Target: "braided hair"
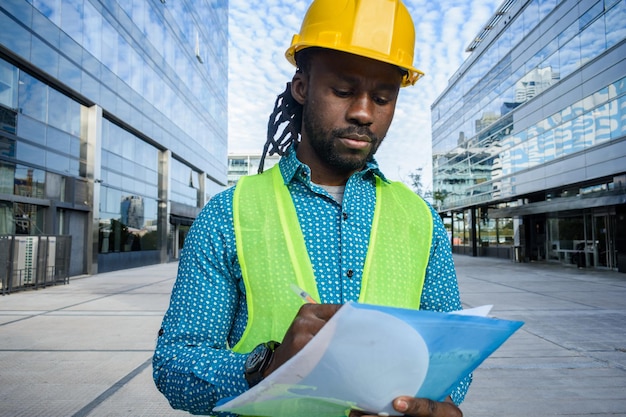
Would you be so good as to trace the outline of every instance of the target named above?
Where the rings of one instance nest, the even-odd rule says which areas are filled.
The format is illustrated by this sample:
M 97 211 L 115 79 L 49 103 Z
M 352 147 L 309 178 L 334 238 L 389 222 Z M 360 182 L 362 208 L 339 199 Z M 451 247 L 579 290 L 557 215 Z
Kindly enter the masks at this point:
M 291 145 L 293 143 L 298 143 L 302 121 L 302 105 L 295 100 L 291 93 L 291 82 L 287 82 L 285 91 L 277 96 L 275 103 L 274 109 L 269 117 L 266 142 L 264 146 L 259 166 L 258 173 L 262 173 L 266 155 L 272 155 L 276 154 L 283 156 Z M 310 58 L 318 47 L 310 47 L 297 52 L 295 57 L 298 67 L 296 71 L 300 73 L 307 73 L 310 67 Z
M 274 109 L 270 116 L 268 121 L 267 138 L 263 150 L 259 166 L 259 173 L 263 172 L 264 163 L 266 155 L 272 155 L 277 154 L 283 156 L 292 143 L 297 143 L 298 141 L 302 119 L 302 105 L 295 100 L 291 93 L 291 82 L 287 82 L 285 91 L 278 96 L 275 102 Z M 282 127 L 282 132 L 278 133 Z

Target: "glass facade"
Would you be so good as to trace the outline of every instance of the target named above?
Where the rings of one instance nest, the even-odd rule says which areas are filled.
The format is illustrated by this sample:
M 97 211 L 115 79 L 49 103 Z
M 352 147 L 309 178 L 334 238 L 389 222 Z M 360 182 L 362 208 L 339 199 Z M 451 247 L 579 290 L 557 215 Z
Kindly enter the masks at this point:
M 138 0 L 102 2 L 87 0 L 6 0 L 0 6 L 0 122 L 0 234 L 72 234 L 71 274 L 91 273 L 166 261 L 178 255 L 178 231 L 192 221 L 209 197 L 227 186 L 227 48 L 228 0 L 177 1 L 169 3 Z
M 462 224 L 453 228 L 453 242 L 459 252 L 513 257 L 514 246 L 522 248 L 526 259 L 567 261 L 553 253 L 554 221 L 566 211 L 577 210 L 596 212 L 595 207 L 606 207 L 606 202 L 615 201 L 616 207 L 626 191 L 619 180 L 626 170 L 626 25 L 626 0 L 579 1 L 571 0 L 519 0 L 505 3 L 496 13 L 498 19 L 480 43 L 472 45 L 472 54 L 451 79 L 448 87 L 432 106 L 434 204 L 439 210 Z M 617 249 L 608 267 L 617 267 Z M 576 197 L 580 200 L 574 206 L 568 197 Z M 463 229 L 472 230 L 472 238 Z M 495 254 L 494 247 L 504 249 Z
M 158 183 L 158 150 L 127 131 L 110 122 L 104 120 L 102 132 L 102 185 L 100 190 L 99 253 L 158 250 L 157 217 Z
M 261 154 L 257 153 L 252 153 L 248 154 L 232 154 L 228 155 L 228 186 L 234 186 L 242 176 L 257 174 L 261 160 Z M 280 158 L 276 153 L 275 155 L 266 155 L 264 162 L 264 171 L 277 164 Z
M 198 202 L 198 193 L 200 189 L 200 182 L 201 174 L 177 159 L 172 159 L 171 164 L 171 171 L 172 191 L 171 200 L 194 207 L 201 206 L 203 202 Z

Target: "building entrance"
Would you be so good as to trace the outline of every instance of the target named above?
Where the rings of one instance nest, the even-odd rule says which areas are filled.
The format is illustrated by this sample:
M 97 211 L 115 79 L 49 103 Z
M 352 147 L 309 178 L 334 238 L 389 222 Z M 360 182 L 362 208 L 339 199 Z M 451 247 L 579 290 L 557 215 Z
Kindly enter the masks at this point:
M 617 268 L 617 253 L 614 240 L 616 216 L 613 214 L 602 214 L 593 216 L 593 231 L 595 246 L 595 266 L 613 269 Z
M 593 267 L 613 269 L 617 269 L 617 252 L 615 243 L 616 229 L 616 215 L 612 212 L 605 209 L 601 212 L 595 212 L 583 214 L 554 217 L 548 219 L 548 234 L 547 238 L 548 252 L 548 260 L 558 261 L 565 264 L 575 265 L 580 268 L 587 267 Z

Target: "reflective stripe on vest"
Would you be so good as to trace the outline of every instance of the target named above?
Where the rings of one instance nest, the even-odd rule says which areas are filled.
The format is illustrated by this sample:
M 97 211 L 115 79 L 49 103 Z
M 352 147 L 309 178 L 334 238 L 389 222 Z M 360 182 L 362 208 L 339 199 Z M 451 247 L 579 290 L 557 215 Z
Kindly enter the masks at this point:
M 280 172 L 278 164 L 262 174 L 241 178 L 235 188 L 233 203 L 233 215 L 237 252 L 246 291 L 248 315 L 248 322 L 241 339 L 233 349 L 238 352 L 250 352 L 257 344 L 270 340 L 281 340 L 303 302 L 292 290 L 291 285 L 296 284 L 320 301 L 313 269 L 291 196 Z M 426 203 L 402 183 L 386 183 L 376 176 L 376 202 L 358 302 L 418 309 L 432 240 L 432 214 Z

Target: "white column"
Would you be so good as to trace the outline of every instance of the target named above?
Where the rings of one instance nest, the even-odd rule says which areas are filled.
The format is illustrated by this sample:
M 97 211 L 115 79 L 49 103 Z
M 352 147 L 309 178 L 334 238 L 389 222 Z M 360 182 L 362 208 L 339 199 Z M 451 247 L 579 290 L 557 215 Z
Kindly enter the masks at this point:
M 172 152 L 169 150 L 159 151 L 159 181 L 158 186 L 159 190 L 158 201 L 158 222 L 159 240 L 160 262 L 164 263 L 169 261 L 168 250 L 168 246 L 171 246 L 173 256 L 175 256 L 175 252 L 176 241 L 169 242 L 171 226 L 169 220 L 170 211 L 171 175 L 171 164 Z
M 97 260 L 98 256 L 99 224 L 100 218 L 99 207 L 100 207 L 102 148 L 102 108 L 97 105 L 87 108 L 83 108 L 83 120 L 87 120 L 83 127 L 83 134 L 86 144 L 85 150 L 86 168 L 85 176 L 87 177 L 89 193 L 91 196 L 91 210 L 88 216 L 86 236 L 86 257 L 85 255 L 86 269 L 88 274 L 98 274 L 98 265 Z

